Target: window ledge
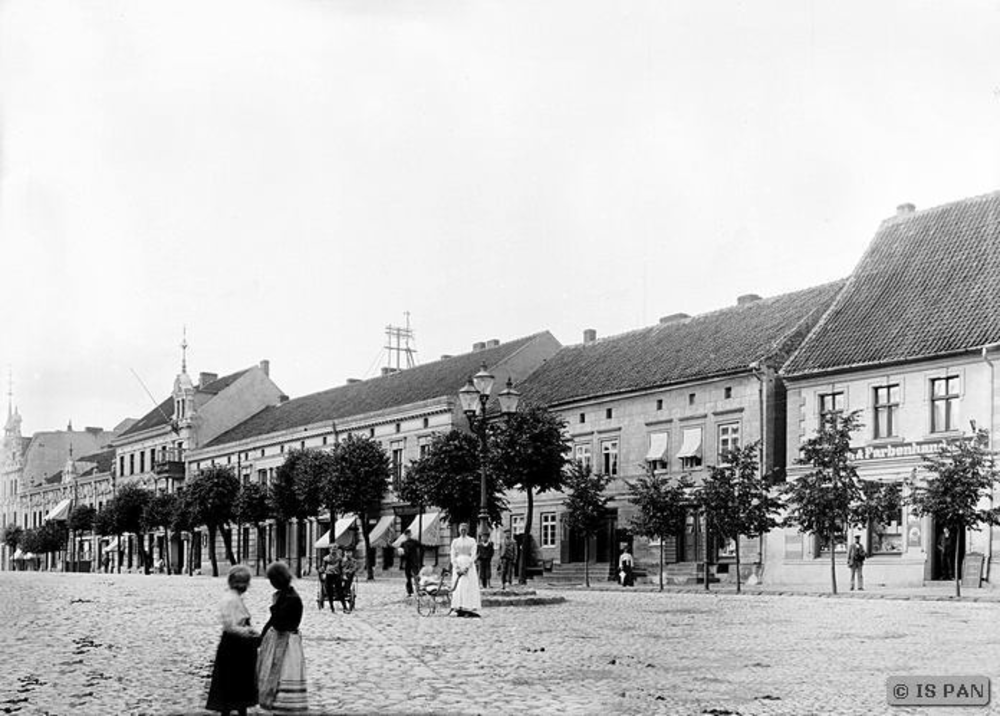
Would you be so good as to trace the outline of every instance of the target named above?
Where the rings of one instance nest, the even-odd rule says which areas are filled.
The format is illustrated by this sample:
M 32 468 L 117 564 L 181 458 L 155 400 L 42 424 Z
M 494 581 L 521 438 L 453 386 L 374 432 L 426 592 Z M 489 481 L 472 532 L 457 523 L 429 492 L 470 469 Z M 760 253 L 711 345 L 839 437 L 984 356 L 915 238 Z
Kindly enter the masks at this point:
M 962 430 L 951 430 L 947 431 L 929 433 L 922 438 L 922 442 L 929 442 L 962 438 L 964 434 Z
M 867 441 L 864 445 L 873 447 L 884 446 L 888 446 L 901 444 L 905 444 L 907 442 L 902 436 L 891 436 L 893 437 L 873 438 Z

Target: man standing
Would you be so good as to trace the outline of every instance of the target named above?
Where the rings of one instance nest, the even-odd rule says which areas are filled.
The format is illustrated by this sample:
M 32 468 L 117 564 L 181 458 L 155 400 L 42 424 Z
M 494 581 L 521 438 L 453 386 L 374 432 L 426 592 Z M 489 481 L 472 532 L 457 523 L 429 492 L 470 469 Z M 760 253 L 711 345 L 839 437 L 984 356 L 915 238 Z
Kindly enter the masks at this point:
M 490 585 L 490 576 L 492 561 L 494 554 L 494 547 L 490 539 L 488 534 L 481 534 L 477 557 L 478 562 L 477 567 L 479 571 L 480 585 L 482 589 L 487 589 Z
M 855 540 L 848 552 L 847 561 L 850 568 L 851 582 L 850 590 L 854 591 L 856 580 L 858 590 L 863 592 L 863 565 L 867 555 L 865 550 L 860 541 L 860 535 L 856 535 Z
M 420 554 L 422 546 L 420 542 L 412 537 L 411 529 L 406 529 L 404 533 L 405 538 L 401 546 L 402 551 L 402 555 L 401 559 L 406 579 L 406 591 L 408 596 L 413 596 L 413 580 L 420 570 L 421 563 Z
M 505 590 L 507 584 L 513 584 L 514 569 L 517 558 L 517 545 L 509 530 L 504 531 L 504 543 L 503 550 L 501 554 L 501 571 L 502 589 Z

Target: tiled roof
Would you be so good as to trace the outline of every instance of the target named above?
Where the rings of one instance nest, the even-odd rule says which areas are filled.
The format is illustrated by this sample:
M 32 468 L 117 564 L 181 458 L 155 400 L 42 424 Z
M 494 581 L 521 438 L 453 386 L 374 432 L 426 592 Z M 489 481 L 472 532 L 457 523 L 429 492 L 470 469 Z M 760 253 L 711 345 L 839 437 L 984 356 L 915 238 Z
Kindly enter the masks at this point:
M 95 453 L 108 446 L 114 435 L 109 431 L 48 431 L 35 433 L 25 453 L 24 485 L 41 484 L 64 468 L 72 448 L 73 455 Z
M 168 424 L 174 411 L 173 400 L 172 396 L 162 402 L 155 408 L 146 414 L 127 429 L 121 433 L 121 437 L 125 437 Z M 198 388 L 196 392 L 215 394 L 219 393 L 234 382 L 250 369 L 244 369 L 218 379 L 208 384 L 203 388 Z
M 466 380 L 478 371 L 483 362 L 491 368 L 523 348 L 543 334 L 535 334 L 490 348 L 435 361 L 395 373 L 337 387 L 291 400 L 277 406 L 270 406 L 208 443 L 207 447 L 229 443 L 307 425 L 377 412 L 446 396 L 455 396 Z
M 111 472 L 110 471 L 114 462 L 116 452 L 114 448 L 81 457 L 77 461 L 81 466 L 81 473 L 85 475 L 92 472 L 101 473 Z M 83 470 L 84 464 L 91 466 Z
M 923 359 L 958 353 L 1000 340 L 1000 191 L 884 221 L 839 297 L 782 371 L 789 376 Z
M 656 325 L 587 343 L 564 347 L 519 387 L 527 401 L 551 405 L 680 383 L 747 370 L 750 362 L 766 360 L 783 361 L 832 301 L 844 281 L 838 281 L 804 290 L 731 307 L 670 323 Z

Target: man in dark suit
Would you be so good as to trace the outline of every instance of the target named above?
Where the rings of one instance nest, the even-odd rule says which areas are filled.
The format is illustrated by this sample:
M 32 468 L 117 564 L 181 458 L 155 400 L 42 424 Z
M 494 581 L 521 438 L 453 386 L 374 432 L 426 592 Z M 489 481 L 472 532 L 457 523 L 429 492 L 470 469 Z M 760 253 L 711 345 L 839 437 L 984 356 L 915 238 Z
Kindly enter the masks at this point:
M 401 546 L 402 551 L 402 555 L 401 559 L 406 579 L 406 591 L 408 596 L 413 596 L 413 579 L 418 573 L 421 567 L 421 543 L 413 537 L 410 528 L 404 531 L 405 538 Z

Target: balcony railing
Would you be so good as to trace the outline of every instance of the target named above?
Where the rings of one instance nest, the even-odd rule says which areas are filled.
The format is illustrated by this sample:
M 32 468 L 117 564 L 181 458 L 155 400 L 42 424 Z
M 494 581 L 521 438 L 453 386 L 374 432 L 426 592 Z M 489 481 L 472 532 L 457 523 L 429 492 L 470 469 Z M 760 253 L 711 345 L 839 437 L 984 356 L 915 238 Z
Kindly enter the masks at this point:
M 183 479 L 185 475 L 183 457 L 183 451 L 179 449 L 170 449 L 160 452 L 157 456 L 157 460 L 153 466 L 153 473 L 159 477 L 163 477 L 179 479 Z

